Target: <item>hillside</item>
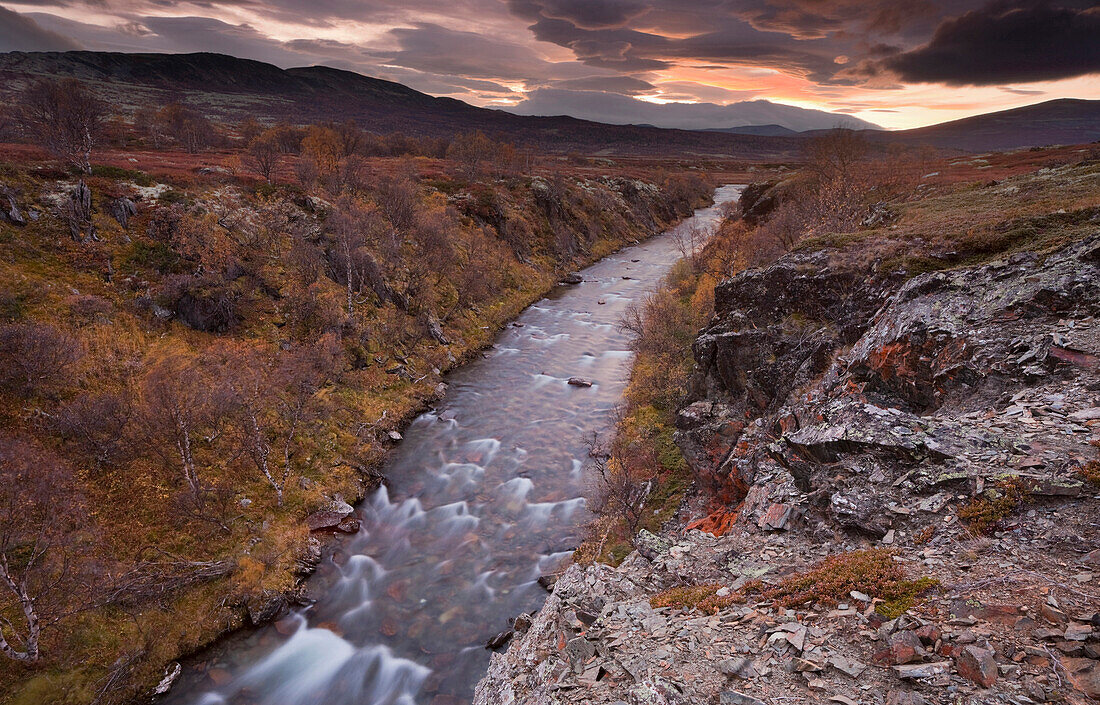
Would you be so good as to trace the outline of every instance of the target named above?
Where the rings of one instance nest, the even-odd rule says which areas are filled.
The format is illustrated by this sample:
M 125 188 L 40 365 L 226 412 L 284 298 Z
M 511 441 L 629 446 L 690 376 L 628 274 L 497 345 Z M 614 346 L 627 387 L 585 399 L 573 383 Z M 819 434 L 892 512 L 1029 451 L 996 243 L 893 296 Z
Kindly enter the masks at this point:
M 798 135 L 798 132 L 777 124 L 768 124 L 766 125 L 747 125 L 724 128 L 716 128 L 711 131 L 735 134 L 781 137 L 790 137 Z
M 164 150 L 95 151 L 91 173 L 81 178 L 26 145 L 13 145 L 0 156 L 0 572 L 0 597 L 0 703 L 122 703 L 149 692 L 170 662 L 240 626 L 265 622 L 300 598 L 301 580 L 321 559 L 320 535 L 357 530 L 350 505 L 379 484 L 378 467 L 410 418 L 445 391 L 444 373 L 476 354 L 506 322 L 553 287 L 564 274 L 679 221 L 708 199 L 712 187 L 699 172 L 673 174 L 662 167 L 568 171 L 555 160 L 517 171 L 491 173 L 446 159 L 370 158 L 351 153 L 306 170 L 283 168 L 268 182 L 242 168 L 240 149 L 194 155 Z M 281 72 L 249 81 L 285 80 Z
M 559 154 L 574 151 L 605 154 L 697 154 L 749 159 L 780 159 L 798 155 L 798 142 L 780 137 L 724 134 L 637 126 L 614 126 L 566 117 L 529 117 L 471 106 L 455 99 L 431 97 L 399 84 L 327 67 L 280 69 L 270 64 L 211 53 L 183 54 L 135 54 L 76 51 L 39 53 L 12 52 L 0 55 L 0 96 L 9 99 L 30 79 L 41 77 L 77 77 L 119 110 L 132 112 L 143 106 L 160 106 L 179 97 L 218 121 L 235 123 L 249 116 L 266 121 L 290 120 L 296 123 L 355 120 L 373 132 L 445 137 L 478 129 L 520 144 Z
M 887 136 L 869 131 L 864 133 L 875 139 L 886 140 L 890 139 L 915 144 L 928 144 L 936 147 L 976 152 L 1005 150 L 1023 147 L 1065 144 L 1080 144 L 1100 140 L 1100 100 L 1058 99 L 1023 107 L 980 115 L 921 128 L 891 133 Z

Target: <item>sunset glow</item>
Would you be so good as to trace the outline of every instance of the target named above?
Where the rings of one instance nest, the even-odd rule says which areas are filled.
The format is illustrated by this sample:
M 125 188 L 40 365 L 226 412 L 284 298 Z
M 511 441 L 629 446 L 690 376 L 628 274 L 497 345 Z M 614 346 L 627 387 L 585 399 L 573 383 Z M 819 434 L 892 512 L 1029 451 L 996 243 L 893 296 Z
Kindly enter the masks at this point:
M 283 67 L 322 64 L 397 81 L 431 94 L 451 96 L 475 104 L 540 114 L 562 112 L 593 119 L 617 119 L 600 111 L 604 99 L 666 106 L 649 118 L 670 126 L 697 126 L 683 117 L 688 107 L 703 105 L 721 120 L 720 107 L 747 100 L 762 100 L 826 111 L 892 128 L 909 128 L 1061 97 L 1100 98 L 1100 11 L 1090 1 L 1049 3 L 922 0 L 901 7 L 893 2 L 771 0 L 683 3 L 668 0 L 460 0 L 450 3 L 384 0 L 300 2 L 296 0 L 213 2 L 122 0 L 108 2 L 44 0 L 0 3 L 0 51 L 85 49 L 114 51 L 217 52 L 266 61 Z M 1029 32 L 1026 44 L 1017 40 L 1022 28 Z

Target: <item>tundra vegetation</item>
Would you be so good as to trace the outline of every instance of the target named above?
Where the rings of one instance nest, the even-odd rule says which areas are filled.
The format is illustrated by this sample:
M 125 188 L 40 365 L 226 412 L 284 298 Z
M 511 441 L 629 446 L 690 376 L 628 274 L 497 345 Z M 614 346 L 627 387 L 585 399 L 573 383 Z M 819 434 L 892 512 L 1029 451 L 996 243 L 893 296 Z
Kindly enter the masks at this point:
M 0 702 L 103 703 L 127 701 L 157 683 L 169 662 L 239 625 L 268 618 L 292 595 L 311 550 L 304 517 L 338 498 L 352 502 L 378 483 L 377 468 L 396 429 L 442 391 L 441 375 L 488 343 L 495 330 L 548 290 L 564 273 L 666 227 L 708 200 L 712 184 L 700 172 L 639 163 L 580 168 L 477 133 L 443 139 L 374 134 L 357 124 L 212 124 L 197 107 L 177 102 L 113 116 L 77 83 L 42 83 L 27 87 L 20 104 L 4 119 L 0 193 Z

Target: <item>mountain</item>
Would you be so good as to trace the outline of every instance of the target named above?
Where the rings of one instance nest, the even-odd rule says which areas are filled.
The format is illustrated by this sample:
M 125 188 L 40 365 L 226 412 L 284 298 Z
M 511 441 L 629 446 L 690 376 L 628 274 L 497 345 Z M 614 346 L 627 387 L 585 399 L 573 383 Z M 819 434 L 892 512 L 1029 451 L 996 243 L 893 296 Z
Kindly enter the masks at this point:
M 522 115 L 555 115 L 564 113 L 580 118 L 619 125 L 644 123 L 667 128 L 702 130 L 711 130 L 731 125 L 780 125 L 796 132 L 845 126 L 854 129 L 881 129 L 877 125 L 851 116 L 771 102 L 767 100 L 744 101 L 723 105 L 712 103 L 654 103 L 619 94 L 590 91 L 551 89 L 544 88 L 528 92 L 526 100 L 507 110 Z
M 1032 105 L 965 118 L 926 127 L 873 136 L 879 139 L 887 139 L 976 152 L 1001 150 L 1055 144 L 1078 144 L 1100 140 L 1100 100 L 1056 99 Z
M 758 160 L 795 158 L 800 150 L 798 141 L 790 138 L 701 132 L 629 125 L 610 125 L 568 117 L 535 117 L 476 107 L 454 99 L 433 97 L 397 83 L 323 66 L 283 69 L 270 64 L 213 53 L 175 54 L 147 54 L 75 51 L 67 52 L 12 52 L 0 54 L 0 104 L 9 103 L 27 81 L 47 77 L 74 77 L 82 80 L 119 112 L 130 113 L 145 105 L 159 106 L 177 99 L 201 109 L 212 119 L 235 123 L 247 117 L 300 123 L 354 119 L 367 129 L 379 133 L 401 132 L 421 136 L 447 136 L 476 129 L 549 152 L 705 156 Z
M 799 157 L 802 139 L 835 126 L 836 115 L 758 100 L 728 106 L 675 104 L 660 105 L 589 92 L 608 104 L 606 111 L 634 124 L 610 124 L 564 116 L 536 116 L 476 107 L 455 99 L 430 96 L 398 83 L 322 66 L 282 69 L 270 64 L 213 53 L 175 54 L 145 54 L 75 51 L 67 52 L 12 52 L 0 54 L 0 105 L 9 104 L 29 79 L 72 76 L 84 81 L 119 112 L 130 113 L 145 105 L 157 106 L 179 99 L 205 111 L 212 119 L 235 123 L 247 117 L 300 123 L 352 119 L 377 133 L 401 132 L 421 136 L 447 136 L 476 129 L 548 152 L 623 155 L 726 157 L 749 160 L 781 160 Z M 889 132 L 877 129 L 862 130 L 874 141 L 920 144 L 966 151 L 985 151 L 1051 144 L 1073 144 L 1100 140 L 1100 101 L 1061 99 L 910 130 Z M 668 123 L 670 106 L 702 124 L 742 124 L 737 127 L 714 129 L 674 129 L 653 126 Z M 844 117 L 844 125 L 876 127 Z M 516 110 L 538 109 L 529 99 Z M 636 113 L 622 113 L 629 107 Z
M 799 132 L 777 124 L 769 124 L 765 125 L 746 125 L 724 128 L 714 128 L 709 131 L 739 134 L 765 136 L 797 136 Z

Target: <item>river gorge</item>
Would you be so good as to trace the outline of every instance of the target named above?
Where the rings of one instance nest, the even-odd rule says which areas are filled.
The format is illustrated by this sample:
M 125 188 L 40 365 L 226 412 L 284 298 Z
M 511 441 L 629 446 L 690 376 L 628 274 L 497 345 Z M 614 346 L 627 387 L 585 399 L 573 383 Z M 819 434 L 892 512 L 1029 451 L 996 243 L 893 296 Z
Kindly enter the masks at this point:
M 568 560 L 590 517 L 585 507 L 586 439 L 607 429 L 628 379 L 632 361 L 629 335 L 617 325 L 626 308 L 652 290 L 681 255 L 679 232 L 716 225 L 722 205 L 738 197 L 739 185 L 717 188 L 713 203 L 668 232 L 622 250 L 582 271 L 583 283 L 560 287 L 522 313 L 479 358 L 449 375 L 446 399 L 411 423 L 383 469 L 387 482 L 356 510 L 363 528 L 333 546 L 310 581 L 309 593 L 317 602 L 271 625 L 227 639 L 187 668 L 166 701 L 172 705 L 389 705 L 419 703 L 438 705 L 468 702 L 488 663 L 487 640 L 508 628 L 509 617 L 538 608 L 547 595 L 537 578 L 560 569 Z M 592 386 L 569 385 L 570 377 L 584 377 Z

